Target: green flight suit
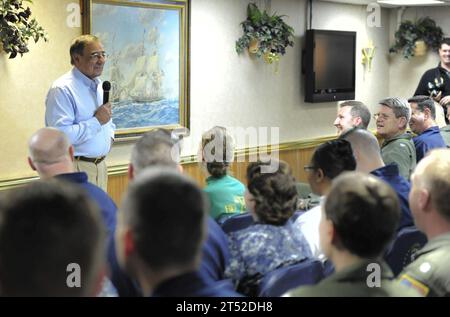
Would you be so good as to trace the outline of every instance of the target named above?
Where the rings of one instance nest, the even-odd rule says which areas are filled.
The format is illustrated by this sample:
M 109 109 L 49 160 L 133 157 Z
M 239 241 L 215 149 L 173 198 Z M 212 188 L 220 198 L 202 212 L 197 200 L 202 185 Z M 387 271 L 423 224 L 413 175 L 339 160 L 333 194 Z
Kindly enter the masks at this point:
M 415 255 L 415 260 L 404 269 L 399 275 L 399 279 L 401 283 L 410 287 L 417 289 L 422 295 L 431 297 L 434 296 L 446 297 L 450 296 L 450 231 L 449 233 L 441 235 L 432 239 L 420 250 Z
M 442 136 L 448 148 L 449 146 L 450 148 L 450 124 L 440 129 L 441 136 Z
M 376 260 L 368 260 L 363 262 L 353 265 L 331 275 L 316 285 L 310 286 L 302 286 L 288 292 L 283 296 L 292 297 L 416 297 L 420 295 L 413 289 L 403 286 L 397 281 L 393 280 L 393 273 L 384 261 Z M 379 264 L 380 282 L 379 287 L 373 284 L 370 288 L 368 281 L 373 281 L 374 269 L 367 266 L 373 263 Z
M 396 163 L 398 166 L 400 175 L 409 181 L 410 176 L 416 165 L 416 150 L 413 141 L 412 142 L 413 135 L 409 133 L 405 133 L 400 135 L 384 141 L 381 147 L 381 155 L 384 162 L 387 165 L 391 163 Z

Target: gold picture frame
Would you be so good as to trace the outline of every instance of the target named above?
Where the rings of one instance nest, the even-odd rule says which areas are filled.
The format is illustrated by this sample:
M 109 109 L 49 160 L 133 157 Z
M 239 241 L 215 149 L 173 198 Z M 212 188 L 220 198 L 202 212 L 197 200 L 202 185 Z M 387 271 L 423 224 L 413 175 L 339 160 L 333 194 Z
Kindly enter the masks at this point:
M 101 78 L 111 82 L 110 100 L 113 106 L 113 121 L 116 126 L 116 140 L 127 140 L 135 138 L 152 129 L 163 128 L 172 130 L 189 129 L 189 6 L 189 0 L 156 1 L 152 0 L 81 0 L 83 23 L 83 34 L 91 34 L 99 37 L 108 56 Z

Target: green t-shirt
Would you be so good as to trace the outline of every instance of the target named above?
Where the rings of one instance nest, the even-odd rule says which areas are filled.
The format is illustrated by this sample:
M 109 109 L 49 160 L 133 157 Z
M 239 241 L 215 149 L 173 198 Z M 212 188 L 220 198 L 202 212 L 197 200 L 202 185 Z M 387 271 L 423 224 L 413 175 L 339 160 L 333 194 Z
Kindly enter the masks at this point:
M 233 177 L 228 175 L 226 175 L 220 178 L 209 177 L 206 179 L 207 185 L 204 189 L 210 200 L 210 214 L 216 221 L 225 216 L 228 217 L 245 211 L 245 202 L 244 198 L 245 186 L 240 181 Z

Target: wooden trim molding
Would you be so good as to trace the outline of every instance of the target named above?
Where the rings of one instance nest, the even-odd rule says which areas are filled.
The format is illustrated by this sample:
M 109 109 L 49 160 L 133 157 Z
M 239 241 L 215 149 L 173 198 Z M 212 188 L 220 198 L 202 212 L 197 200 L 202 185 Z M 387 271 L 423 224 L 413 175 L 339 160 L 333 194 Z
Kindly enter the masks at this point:
M 259 149 L 264 148 L 265 151 L 270 153 L 276 151 L 280 152 L 280 159 L 284 159 L 285 154 L 294 151 L 312 149 L 325 142 L 336 138 L 336 136 L 326 136 L 313 139 L 301 140 L 289 142 L 273 145 L 269 145 L 261 147 L 255 147 L 240 149 L 236 150 L 235 154 L 237 158 L 245 156 L 249 156 L 253 154 L 257 154 Z M 35 175 L 31 177 L 26 177 L 10 179 L 0 180 L 0 191 L 6 190 L 25 185 L 31 181 L 38 179 Z M 128 164 L 120 164 L 108 167 L 108 174 L 110 179 L 119 176 L 123 176 L 127 174 Z M 181 163 L 185 168 L 188 171 L 193 168 L 197 162 L 197 155 L 190 155 L 181 158 Z M 234 165 L 243 165 L 238 162 Z M 291 167 L 296 170 L 295 166 Z

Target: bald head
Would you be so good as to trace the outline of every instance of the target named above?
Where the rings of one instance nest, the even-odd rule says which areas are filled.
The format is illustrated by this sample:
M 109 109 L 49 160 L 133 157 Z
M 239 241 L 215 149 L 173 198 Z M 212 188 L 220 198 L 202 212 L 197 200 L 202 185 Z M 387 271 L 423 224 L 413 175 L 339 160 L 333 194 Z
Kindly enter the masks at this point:
M 374 135 L 370 132 L 366 130 L 357 128 L 353 128 L 339 137 L 350 142 L 352 148 L 357 162 L 357 170 L 365 172 L 370 172 L 384 165 L 381 155 L 380 148 L 378 141 Z
M 73 153 L 73 149 L 67 136 L 62 132 L 54 128 L 47 127 L 39 130 L 33 134 L 29 141 L 29 159 L 31 167 L 37 171 L 42 176 L 54 176 L 55 174 L 59 174 L 59 171 L 68 173 L 73 171 L 72 157 Z M 58 170 L 53 173 L 54 169 Z M 62 171 L 60 167 L 64 167 Z M 50 173 L 51 175 L 46 175 Z
M 432 151 L 423 159 L 419 162 L 412 176 L 412 181 L 414 189 L 423 189 L 429 193 L 431 202 L 434 208 L 438 213 L 450 223 L 450 204 L 448 204 L 448 197 L 450 197 L 450 149 L 437 149 Z

